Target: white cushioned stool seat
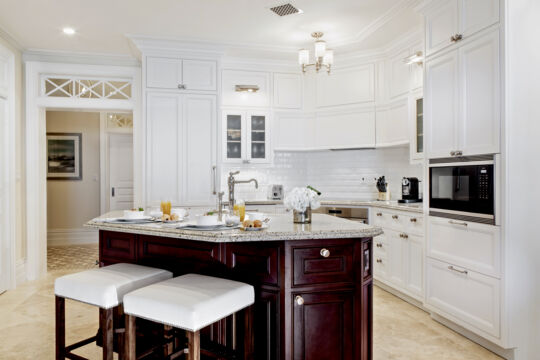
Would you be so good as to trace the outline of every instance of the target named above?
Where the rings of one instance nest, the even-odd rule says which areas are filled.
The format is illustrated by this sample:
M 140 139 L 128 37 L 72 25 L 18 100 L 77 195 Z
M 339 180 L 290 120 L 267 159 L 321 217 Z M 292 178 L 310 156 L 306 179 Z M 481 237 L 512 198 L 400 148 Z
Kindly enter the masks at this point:
M 172 273 L 165 270 L 133 264 L 120 263 L 112 265 L 63 276 L 56 279 L 55 284 L 55 295 L 79 301 L 100 307 L 106 309 L 118 306 L 123 302 L 124 295 L 129 292 L 151 284 L 172 278 Z
M 235 281 L 195 274 L 187 274 L 142 288 L 127 294 L 124 298 L 124 312 L 127 314 L 194 332 L 249 306 L 254 303 L 254 288 L 250 285 Z

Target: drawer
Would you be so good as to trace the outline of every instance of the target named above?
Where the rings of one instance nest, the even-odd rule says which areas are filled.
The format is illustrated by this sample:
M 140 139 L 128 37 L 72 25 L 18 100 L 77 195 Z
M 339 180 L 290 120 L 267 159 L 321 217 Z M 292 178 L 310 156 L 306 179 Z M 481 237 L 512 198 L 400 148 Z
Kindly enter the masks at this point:
M 403 219 L 402 219 L 405 224 L 404 232 L 423 236 L 425 232 L 424 225 L 424 218 L 423 214 L 412 214 L 410 215 L 403 215 Z
M 351 240 L 350 242 L 331 243 L 331 244 L 321 242 L 321 246 L 298 246 L 293 243 L 291 246 L 291 257 L 293 273 L 293 286 L 298 286 L 318 284 L 345 282 L 354 282 L 354 269 L 353 264 L 354 248 L 354 244 Z
M 482 336 L 489 335 L 499 339 L 500 333 L 500 280 L 444 262 L 429 258 L 427 258 L 427 289 L 426 302 L 436 313 L 453 321 Z
M 436 217 L 429 217 L 428 224 L 428 233 L 429 238 L 427 250 L 430 257 L 451 263 L 487 275 L 496 277 L 500 277 L 500 228 L 497 226 L 482 224 L 471 222 L 465 222 Z
M 387 268 L 387 255 L 385 254 L 379 254 L 375 253 L 374 260 L 373 259 L 374 269 L 374 274 L 375 279 L 380 280 L 386 280 L 388 271 Z
M 242 278 L 249 282 L 254 280 L 258 283 L 262 282 L 263 284 L 280 286 L 280 255 L 282 251 L 280 245 L 276 244 L 245 244 L 247 243 L 237 244 L 230 243 L 226 245 L 226 262 L 229 267 L 234 269 L 239 278 Z
M 375 256 L 384 255 L 386 254 L 388 245 L 387 236 L 386 234 L 382 234 L 373 238 L 373 248 Z
M 133 234 L 119 232 L 105 231 L 100 231 L 100 262 L 107 262 L 103 260 L 114 260 L 130 262 L 136 260 L 136 245 L 137 235 Z

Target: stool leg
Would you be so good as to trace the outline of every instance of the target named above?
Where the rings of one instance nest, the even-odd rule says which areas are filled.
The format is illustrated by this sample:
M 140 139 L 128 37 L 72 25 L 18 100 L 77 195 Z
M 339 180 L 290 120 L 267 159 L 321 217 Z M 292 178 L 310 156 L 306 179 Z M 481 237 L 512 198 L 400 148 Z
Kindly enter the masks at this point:
M 124 352 L 126 360 L 136 360 L 136 317 L 126 314 L 125 317 L 125 338 L 124 340 L 125 348 Z
M 113 360 L 113 351 L 114 353 L 113 338 L 114 334 L 113 329 L 113 309 L 112 308 L 108 309 L 100 309 L 100 325 L 102 333 L 102 342 L 103 356 L 103 360 Z
M 63 297 L 55 296 L 55 330 L 56 356 L 56 360 L 65 360 L 65 300 Z
M 189 351 L 188 355 L 187 360 L 200 360 L 200 333 L 199 331 L 193 332 L 189 331 L 187 332 L 188 344 L 188 351 Z
M 252 305 L 245 309 L 244 310 L 244 360 L 254 360 L 254 305 Z

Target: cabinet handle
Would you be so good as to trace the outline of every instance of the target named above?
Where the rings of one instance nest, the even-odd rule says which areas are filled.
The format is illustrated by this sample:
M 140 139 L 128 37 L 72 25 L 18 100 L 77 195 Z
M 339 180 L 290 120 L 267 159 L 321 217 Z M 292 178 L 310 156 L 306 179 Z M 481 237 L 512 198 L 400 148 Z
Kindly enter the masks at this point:
M 298 295 L 295 298 L 295 300 L 296 304 L 300 306 L 304 305 L 305 301 L 302 296 Z
M 450 155 L 453 156 L 455 156 L 456 152 L 457 151 L 450 151 Z
M 404 233 L 402 233 L 398 235 L 402 238 L 403 238 L 407 239 L 408 237 L 408 235 Z
M 383 262 L 382 259 L 378 258 L 379 259 L 376 259 L 377 264 L 378 263 L 382 263 Z
M 217 166 L 215 165 L 213 166 L 212 166 L 213 184 L 213 194 L 216 195 L 217 193 L 217 188 L 216 190 L 217 184 Z
M 449 224 L 456 225 L 464 226 L 467 227 L 468 225 L 468 223 L 464 222 L 460 222 L 452 220 L 449 220 Z
M 111 192 L 111 196 L 114 197 L 115 197 L 115 187 L 112 187 Z
M 178 89 L 183 89 L 181 90 L 186 89 L 186 85 L 184 84 L 178 84 Z
M 392 215 L 392 219 L 397 219 L 400 217 L 397 215 Z
M 376 245 L 378 248 L 382 248 L 383 246 L 383 244 L 381 243 L 376 243 Z
M 410 222 L 416 223 L 417 221 L 417 219 L 416 218 L 412 218 L 411 217 Z
M 466 270 L 460 270 L 451 265 L 447 267 L 449 268 L 448 269 L 452 271 L 458 272 L 458 273 L 467 275 L 468 273 L 468 271 Z
M 456 42 L 461 41 L 463 39 L 463 35 L 461 34 L 456 34 L 452 36 L 451 35 L 450 41 L 455 43 Z
M 382 216 L 382 213 L 379 212 L 375 214 L 377 215 L 375 216 L 380 216 L 378 217 Z
M 328 258 L 330 255 L 330 251 L 328 249 L 324 248 L 320 250 L 320 255 L 325 258 Z
M 249 164 L 250 162 L 250 160 L 248 159 L 244 159 L 243 162 L 245 164 Z
M 456 150 L 458 151 L 455 151 L 455 156 L 462 156 L 463 154 L 464 153 L 460 150 Z
M 370 249 L 366 249 L 365 251 L 364 249 L 364 273 L 369 273 L 370 267 L 370 262 L 371 264 L 370 257 Z

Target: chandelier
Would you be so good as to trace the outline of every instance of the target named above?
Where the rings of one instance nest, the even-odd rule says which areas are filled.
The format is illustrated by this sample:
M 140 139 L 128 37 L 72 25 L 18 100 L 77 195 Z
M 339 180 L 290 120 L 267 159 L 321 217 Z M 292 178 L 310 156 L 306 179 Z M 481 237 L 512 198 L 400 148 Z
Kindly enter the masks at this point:
M 326 48 L 326 42 L 321 39 L 324 34 L 321 32 L 314 32 L 310 35 L 315 39 L 314 52 L 315 58 L 314 63 L 310 63 L 310 55 L 308 49 L 303 49 L 299 50 L 298 57 L 298 61 L 302 68 L 302 72 L 305 73 L 309 67 L 314 66 L 317 73 L 321 68 L 325 67 L 327 72 L 329 75 L 331 70 L 331 66 L 333 63 L 333 50 Z

